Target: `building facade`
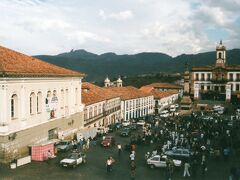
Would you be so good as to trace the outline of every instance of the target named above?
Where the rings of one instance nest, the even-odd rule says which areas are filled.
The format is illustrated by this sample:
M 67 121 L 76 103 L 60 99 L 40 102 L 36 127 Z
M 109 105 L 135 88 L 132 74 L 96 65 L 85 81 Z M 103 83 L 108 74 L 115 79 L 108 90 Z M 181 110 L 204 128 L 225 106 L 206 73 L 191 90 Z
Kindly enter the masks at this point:
M 180 95 L 178 90 L 163 90 L 155 89 L 154 87 L 150 86 L 144 86 L 139 89 L 145 92 L 151 93 L 154 97 L 154 102 L 155 114 L 157 114 L 161 112 L 163 110 L 167 108 L 172 104 L 173 104 L 178 100 Z
M 216 61 L 215 65 L 211 66 L 199 67 L 192 67 L 191 72 L 191 94 L 195 100 L 203 99 L 218 100 L 223 100 L 235 102 L 240 102 L 240 65 L 228 65 L 226 60 L 227 60 L 226 48 L 221 41 L 216 48 Z
M 113 124 L 119 121 L 120 120 L 121 102 L 120 97 L 116 94 L 112 92 L 107 89 L 99 87 L 90 83 L 84 82 L 82 88 L 82 100 L 85 105 L 84 110 L 84 127 L 99 127 L 103 126 L 107 127 L 108 125 Z
M 115 87 L 105 88 L 117 94 L 121 97 L 121 119 L 123 120 L 127 120 L 139 118 L 147 116 L 154 113 L 154 99 L 152 94 L 144 92 L 134 87 L 128 86 L 126 87 Z
M 30 150 L 29 145 L 53 139 L 56 139 L 60 136 L 70 136 L 80 128 L 83 126 L 83 106 L 81 102 L 81 82 L 84 74 L 58 67 L 28 56 L 22 54 L 0 46 L 0 97 L 1 101 L 0 106 L 1 110 L 0 117 L 0 162 L 7 162 L 13 159 L 29 154 Z

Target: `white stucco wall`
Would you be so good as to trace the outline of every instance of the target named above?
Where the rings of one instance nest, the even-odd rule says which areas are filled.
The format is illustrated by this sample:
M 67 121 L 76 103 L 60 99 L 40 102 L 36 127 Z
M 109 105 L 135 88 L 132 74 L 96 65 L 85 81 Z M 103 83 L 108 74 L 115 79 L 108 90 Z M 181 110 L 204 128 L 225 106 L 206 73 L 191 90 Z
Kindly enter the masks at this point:
M 63 117 L 67 117 L 75 113 L 83 111 L 83 106 L 81 102 L 81 82 L 82 78 L 74 77 L 66 77 L 64 78 L 0 78 L 0 101 L 1 99 L 0 107 L 1 111 L 0 116 L 0 133 L 5 133 L 5 134 L 18 131 L 24 129 L 31 127 L 36 126 L 49 121 L 56 120 Z M 35 98 L 40 91 L 42 95 L 39 101 L 41 112 L 36 112 L 36 98 L 33 104 L 34 113 L 30 114 L 30 94 L 34 92 Z M 11 98 L 13 94 L 17 94 L 17 107 L 14 108 L 17 109 L 16 119 L 11 117 Z M 56 103 L 52 103 L 52 99 L 54 90 L 56 92 L 56 96 L 58 100 Z M 55 114 L 54 118 L 50 118 L 50 111 L 54 106 Z M 49 98 L 49 107 L 46 103 L 47 92 L 51 92 L 51 96 Z M 64 99 L 64 104 L 61 108 L 61 89 L 64 93 L 63 101 Z M 68 90 L 68 95 L 66 95 L 66 90 Z

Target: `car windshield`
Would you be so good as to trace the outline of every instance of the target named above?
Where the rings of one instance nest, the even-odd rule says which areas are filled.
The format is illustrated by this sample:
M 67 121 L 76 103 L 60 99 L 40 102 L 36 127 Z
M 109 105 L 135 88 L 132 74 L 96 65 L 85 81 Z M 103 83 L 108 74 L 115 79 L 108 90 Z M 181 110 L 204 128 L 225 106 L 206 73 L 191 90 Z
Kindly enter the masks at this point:
M 71 159 L 77 159 L 78 158 L 78 154 L 71 154 L 71 156 L 70 154 L 68 158 Z

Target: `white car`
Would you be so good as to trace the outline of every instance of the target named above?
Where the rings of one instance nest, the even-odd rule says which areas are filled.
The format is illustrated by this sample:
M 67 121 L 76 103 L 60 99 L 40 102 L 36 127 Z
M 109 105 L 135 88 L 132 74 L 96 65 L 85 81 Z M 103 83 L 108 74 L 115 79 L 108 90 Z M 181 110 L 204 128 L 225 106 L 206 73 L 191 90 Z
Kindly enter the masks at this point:
M 137 125 L 142 126 L 146 125 L 145 124 L 145 121 L 143 120 L 139 120 L 137 123 Z
M 108 134 L 109 128 L 103 127 L 98 127 L 97 130 L 96 130 L 98 135 L 104 135 Z
M 123 121 L 122 123 L 122 127 L 123 125 L 125 127 L 130 125 L 130 121 Z
M 149 168 L 162 167 L 167 167 L 167 157 L 166 155 L 160 156 L 161 155 L 156 155 L 152 157 L 151 156 L 148 160 L 147 158 L 147 164 L 151 167 Z M 182 163 L 181 160 L 176 160 L 174 159 L 172 160 L 175 167 L 180 167 Z
M 170 109 L 169 107 L 170 112 L 175 112 L 176 111 L 176 107 L 175 104 L 170 105 Z
M 60 161 L 61 166 L 66 167 L 71 167 L 75 168 L 78 165 L 83 163 L 84 165 L 86 162 L 86 154 L 85 154 L 81 152 L 74 152 L 72 153 L 68 156 L 69 157 L 63 159 L 63 160 Z
M 165 117 L 165 118 L 170 116 L 169 112 L 167 110 L 163 110 L 165 111 L 160 112 L 160 117 Z

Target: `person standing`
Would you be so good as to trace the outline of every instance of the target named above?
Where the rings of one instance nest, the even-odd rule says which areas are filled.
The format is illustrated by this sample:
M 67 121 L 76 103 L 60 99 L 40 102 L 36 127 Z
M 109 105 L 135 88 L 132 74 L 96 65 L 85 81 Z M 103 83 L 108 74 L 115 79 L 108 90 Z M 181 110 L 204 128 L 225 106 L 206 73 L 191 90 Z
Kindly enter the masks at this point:
M 106 162 L 107 172 L 110 172 L 112 168 L 111 169 L 112 163 L 112 158 L 109 156 Z
M 184 172 L 183 176 L 184 178 L 187 174 L 188 177 L 190 177 L 189 168 L 190 168 L 190 164 L 187 162 L 185 162 L 184 165 Z
M 136 165 L 134 161 L 131 161 L 131 165 L 130 163 L 131 169 L 131 179 L 134 180 L 136 175 Z
M 130 160 L 133 161 L 135 160 L 135 155 L 134 150 L 130 155 Z
M 122 147 L 120 143 L 117 145 L 118 151 L 118 156 L 120 156 L 122 151 Z

